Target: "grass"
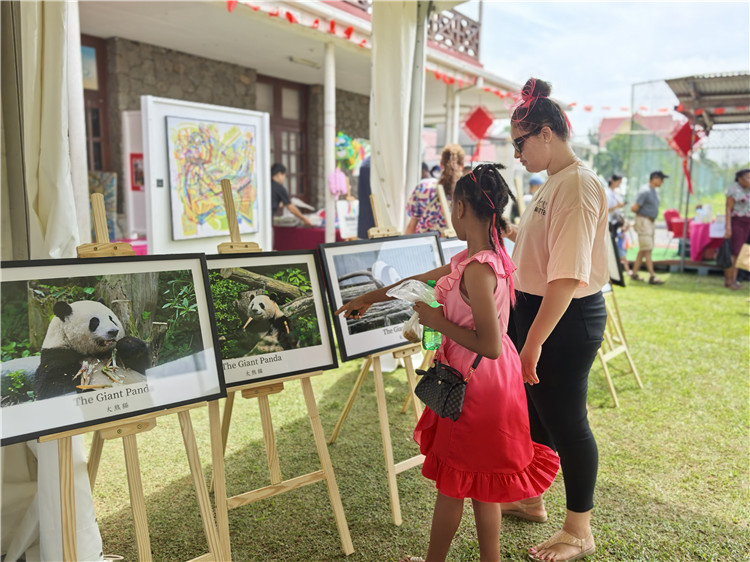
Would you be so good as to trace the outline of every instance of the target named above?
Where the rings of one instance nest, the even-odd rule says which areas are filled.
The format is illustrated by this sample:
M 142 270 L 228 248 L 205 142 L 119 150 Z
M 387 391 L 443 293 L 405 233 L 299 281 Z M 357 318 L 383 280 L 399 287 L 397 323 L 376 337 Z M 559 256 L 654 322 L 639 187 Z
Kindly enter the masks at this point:
M 593 527 L 599 550 L 590 560 L 749 560 L 750 544 L 748 483 L 749 408 L 749 306 L 746 293 L 724 290 L 721 277 L 662 273 L 667 285 L 657 287 L 636 283 L 615 291 L 630 347 L 645 388 L 639 391 L 622 355 L 610 364 L 621 407 L 615 409 L 597 362 L 590 377 L 589 416 L 599 446 L 600 462 Z M 324 561 L 335 560 L 396 560 L 405 553 L 425 554 L 435 487 L 416 468 L 397 475 L 404 524 L 398 527 L 392 524 L 372 376 L 368 377 L 337 442 L 329 448 L 355 550 L 351 556 L 344 557 L 324 483 L 318 483 L 228 512 L 234 560 Z M 154 560 L 187 560 L 207 552 L 176 415 L 161 417 L 155 429 L 138 437 L 139 448 Z M 115 441 L 106 443 L 94 496 L 106 553 L 117 553 L 132 561 L 137 557 L 122 451 Z M 236 399 L 226 456 L 227 490 L 232 495 L 269 484 L 258 408 L 254 400 Z M 294 381 L 270 399 L 284 479 L 320 469 L 299 382 Z M 563 475 L 559 475 L 546 497 L 551 521 L 542 525 L 505 519 L 500 543 L 503 560 L 525 560 L 526 547 L 549 536 L 561 524 L 564 513 Z M 312 379 L 324 429 L 329 436 L 355 380 L 361 361 L 354 361 Z M 400 461 L 418 452 L 411 438 L 414 416 L 398 413 L 407 388 L 403 368 L 385 376 L 395 460 Z M 469 501 L 449 556 L 450 561 L 478 560 L 478 548 Z M 206 408 L 198 408 L 192 414 L 202 460 L 210 460 Z

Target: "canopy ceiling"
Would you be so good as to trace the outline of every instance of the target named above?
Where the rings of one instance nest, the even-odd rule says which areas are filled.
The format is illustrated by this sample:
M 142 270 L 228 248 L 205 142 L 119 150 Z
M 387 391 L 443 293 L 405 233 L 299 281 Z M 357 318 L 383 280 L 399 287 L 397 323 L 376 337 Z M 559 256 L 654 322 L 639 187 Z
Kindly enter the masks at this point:
M 665 80 L 679 100 L 678 111 L 692 120 L 695 115 L 695 121 L 708 131 L 716 124 L 750 123 L 750 73 L 744 72 L 691 76 Z

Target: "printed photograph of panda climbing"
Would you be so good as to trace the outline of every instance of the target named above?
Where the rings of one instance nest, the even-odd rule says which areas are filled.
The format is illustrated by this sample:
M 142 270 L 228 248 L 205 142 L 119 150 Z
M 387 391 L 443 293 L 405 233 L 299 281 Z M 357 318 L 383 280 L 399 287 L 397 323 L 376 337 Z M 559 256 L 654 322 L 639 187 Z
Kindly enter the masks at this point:
M 208 257 L 209 277 L 225 380 L 228 386 L 337 367 L 337 363 L 333 345 L 332 329 L 328 318 L 318 258 L 314 250 L 287 252 L 274 252 L 213 256 Z
M 210 320 L 212 307 L 207 288 L 205 258 L 197 256 L 168 258 L 138 257 L 129 258 L 3 263 L 0 272 L 0 408 L 3 440 L 42 435 L 82 424 L 98 423 L 222 395 L 225 391 L 218 363 L 216 337 Z
M 345 303 L 369 291 L 387 286 L 406 278 L 438 267 L 442 264 L 438 238 L 435 233 L 320 245 L 332 313 Z M 403 325 L 412 314 L 411 303 L 393 300 L 373 305 L 361 318 L 333 317 L 342 361 L 346 361 L 406 344 L 407 342 L 402 335 Z

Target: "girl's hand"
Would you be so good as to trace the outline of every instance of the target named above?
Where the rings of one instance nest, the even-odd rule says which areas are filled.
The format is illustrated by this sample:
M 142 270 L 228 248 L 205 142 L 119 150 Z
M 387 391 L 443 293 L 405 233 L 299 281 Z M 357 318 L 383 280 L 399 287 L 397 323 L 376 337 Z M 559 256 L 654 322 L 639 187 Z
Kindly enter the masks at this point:
M 541 354 L 541 346 L 529 345 L 527 342 L 522 349 L 520 355 L 522 374 L 524 382 L 532 385 L 538 383 L 539 381 L 536 371 L 536 367 Z
M 428 327 L 435 329 L 439 329 L 439 322 L 444 319 L 443 307 L 433 308 L 424 302 L 416 302 L 412 308 L 419 316 L 419 323 Z
M 336 310 L 334 314 L 338 315 L 345 312 L 345 318 L 361 318 L 370 307 L 373 304 L 365 301 L 365 295 L 361 295 L 346 303 Z

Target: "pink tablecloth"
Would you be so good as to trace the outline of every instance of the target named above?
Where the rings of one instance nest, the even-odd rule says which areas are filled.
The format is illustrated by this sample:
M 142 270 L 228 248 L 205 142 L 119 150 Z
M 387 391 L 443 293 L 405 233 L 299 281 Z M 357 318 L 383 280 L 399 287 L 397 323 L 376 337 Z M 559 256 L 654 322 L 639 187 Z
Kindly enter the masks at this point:
M 278 251 L 289 250 L 317 249 L 318 245 L 325 242 L 325 228 L 307 227 L 295 227 L 273 226 L 273 249 Z M 343 241 L 337 228 L 335 232 L 336 236 L 336 242 Z
M 723 237 L 717 238 L 711 238 L 709 234 L 710 223 L 697 223 L 693 221 L 690 224 L 690 257 L 692 261 L 702 261 L 704 251 L 709 248 L 719 247 L 723 241 Z

